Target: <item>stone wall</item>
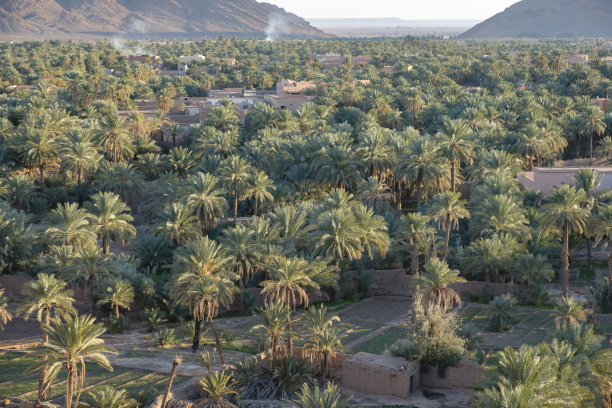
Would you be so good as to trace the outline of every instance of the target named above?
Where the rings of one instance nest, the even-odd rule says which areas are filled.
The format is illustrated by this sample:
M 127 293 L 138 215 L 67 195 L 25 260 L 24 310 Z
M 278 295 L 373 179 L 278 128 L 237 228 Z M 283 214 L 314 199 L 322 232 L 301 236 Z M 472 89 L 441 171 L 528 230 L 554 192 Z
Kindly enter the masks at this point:
M 401 398 L 407 398 L 411 392 L 418 388 L 420 383 L 419 372 L 419 364 L 415 362 L 410 362 L 403 358 L 384 355 L 375 355 L 361 352 L 345 359 L 342 368 L 342 386 L 350 390 L 369 394 L 395 396 Z
M 444 371 L 443 377 L 439 377 L 437 368 L 432 368 L 425 372 L 421 373 L 420 380 L 422 386 L 427 387 L 448 389 L 455 388 L 472 388 L 480 380 L 483 375 L 483 371 L 482 367 L 472 360 L 461 359 L 455 367 L 447 367 Z
M 412 296 L 414 286 L 411 277 L 407 274 L 405 269 L 398 269 L 394 270 L 375 270 L 374 274 L 379 278 L 376 283 L 378 287 L 371 289 L 371 296 L 399 296 L 408 297 Z
M 488 283 L 477 281 L 467 281 L 469 282 L 455 283 L 448 286 L 455 290 L 462 298 L 466 298 L 468 296 L 479 296 L 484 288 L 487 292 L 487 296 L 492 297 L 499 296 L 510 293 L 511 288 L 511 284 L 507 283 Z
M 5 289 L 6 293 L 5 294 L 12 297 L 17 296 L 21 296 L 22 292 L 22 286 L 31 279 L 25 277 L 14 275 L 0 275 L 0 288 Z

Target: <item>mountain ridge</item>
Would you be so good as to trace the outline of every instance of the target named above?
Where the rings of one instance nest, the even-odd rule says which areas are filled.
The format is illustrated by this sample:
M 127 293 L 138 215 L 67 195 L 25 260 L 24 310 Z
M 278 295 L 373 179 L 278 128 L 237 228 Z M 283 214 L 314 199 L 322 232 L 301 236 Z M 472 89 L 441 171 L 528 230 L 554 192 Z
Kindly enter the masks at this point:
M 244 37 L 264 38 L 268 36 L 298 38 L 326 38 L 330 36 L 313 27 L 306 21 L 300 17 L 274 5 L 253 0 L 0 0 L 0 36 L 19 36 L 48 38 L 83 37 L 102 37 L 115 34 L 122 34 L 128 36 L 145 35 L 167 36 L 176 35 L 181 36 L 234 35 Z
M 523 0 L 516 3 L 460 35 L 460 39 L 526 38 L 593 37 L 612 37 L 612 0 Z

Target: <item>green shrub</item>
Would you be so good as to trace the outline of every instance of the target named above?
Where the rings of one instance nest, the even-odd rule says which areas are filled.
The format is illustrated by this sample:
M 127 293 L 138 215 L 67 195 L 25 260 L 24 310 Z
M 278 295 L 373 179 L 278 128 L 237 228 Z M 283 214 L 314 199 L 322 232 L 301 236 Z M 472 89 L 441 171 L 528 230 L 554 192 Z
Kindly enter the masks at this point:
M 497 296 L 489 303 L 492 307 L 489 312 L 490 319 L 489 324 L 490 329 L 496 331 L 503 331 L 509 326 L 512 319 L 512 312 L 516 309 L 517 301 L 511 296 L 507 294 L 502 296 Z
M 237 336 L 235 331 L 231 329 L 226 329 L 221 332 L 221 337 L 222 337 L 225 344 L 230 345 L 234 343 L 236 339 Z
M 123 333 L 129 326 L 129 319 L 124 316 L 115 317 L 111 316 L 106 319 L 106 323 L 107 331 L 112 334 L 116 334 Z
M 177 341 L 174 329 L 165 328 L 156 333 L 155 336 L 157 343 L 160 347 L 166 348 L 170 348 L 174 346 L 177 342 Z
M 145 323 L 147 326 L 149 331 L 154 332 L 158 326 L 166 321 L 164 312 L 158 309 L 154 308 L 148 308 L 150 309 L 145 309 L 144 313 L 145 319 Z

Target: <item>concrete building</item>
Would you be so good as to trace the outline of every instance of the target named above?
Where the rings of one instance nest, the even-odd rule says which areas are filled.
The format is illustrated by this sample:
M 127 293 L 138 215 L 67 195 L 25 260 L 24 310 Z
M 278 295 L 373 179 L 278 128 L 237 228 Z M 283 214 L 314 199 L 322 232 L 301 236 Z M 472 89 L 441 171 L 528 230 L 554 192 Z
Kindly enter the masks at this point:
M 206 60 L 205 56 L 199 54 L 197 55 L 183 56 L 179 56 L 178 61 L 180 62 L 178 63 L 188 64 L 194 61 L 202 62 Z
M 307 90 L 314 90 L 317 88 L 317 84 L 312 81 L 294 81 L 286 79 L 276 84 L 276 96 L 281 97 L 285 96 L 289 96 L 304 95 Z
M 548 195 L 553 188 L 562 184 L 570 184 L 574 177 L 581 167 L 553 168 L 542 168 L 536 167 L 530 172 L 520 173 L 517 177 L 519 181 L 523 186 L 537 190 Z M 612 188 L 612 167 L 582 167 L 596 170 L 601 178 L 600 189 L 608 189 Z
M 138 63 L 152 65 L 157 65 L 161 64 L 161 59 L 158 55 L 138 54 L 128 55 L 128 61 L 131 63 Z
M 574 53 L 576 54 L 570 54 L 567 58 L 567 63 L 570 64 L 587 64 L 589 61 L 589 56 L 586 54 L 580 54 Z
M 296 95 L 288 95 L 284 96 L 272 95 L 264 95 L 264 101 L 276 109 L 284 110 L 285 109 L 292 111 L 296 110 L 302 105 L 306 103 L 314 101 L 314 96 Z

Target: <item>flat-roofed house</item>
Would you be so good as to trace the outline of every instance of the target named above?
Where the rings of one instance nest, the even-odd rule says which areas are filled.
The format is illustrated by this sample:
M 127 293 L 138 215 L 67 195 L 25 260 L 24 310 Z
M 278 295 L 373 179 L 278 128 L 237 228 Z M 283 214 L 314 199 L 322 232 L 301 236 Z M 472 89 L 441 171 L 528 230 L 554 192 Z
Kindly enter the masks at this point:
M 576 53 L 568 55 L 567 59 L 567 63 L 570 64 L 587 64 L 589 61 L 589 56 L 586 54 L 581 54 Z
M 606 112 L 609 106 L 610 106 L 611 100 L 610 98 L 596 98 L 592 100 L 592 103 L 596 106 L 602 111 Z
M 178 61 L 180 62 L 178 63 L 188 64 L 194 61 L 202 62 L 205 61 L 205 56 L 198 54 L 197 55 L 183 56 L 179 56 Z
M 292 96 L 300 95 L 304 95 L 306 90 L 313 89 L 317 89 L 317 84 L 312 81 L 294 81 L 286 79 L 276 84 L 276 95 L 280 97 L 294 95 Z
M 581 168 L 594 169 L 601 176 L 600 190 L 612 188 L 612 167 L 567 167 L 547 168 L 535 167 L 533 171 L 520 173 L 517 177 L 519 181 L 523 186 L 537 190 L 544 194 L 549 194 L 552 189 L 562 184 L 571 184 L 574 177 Z

